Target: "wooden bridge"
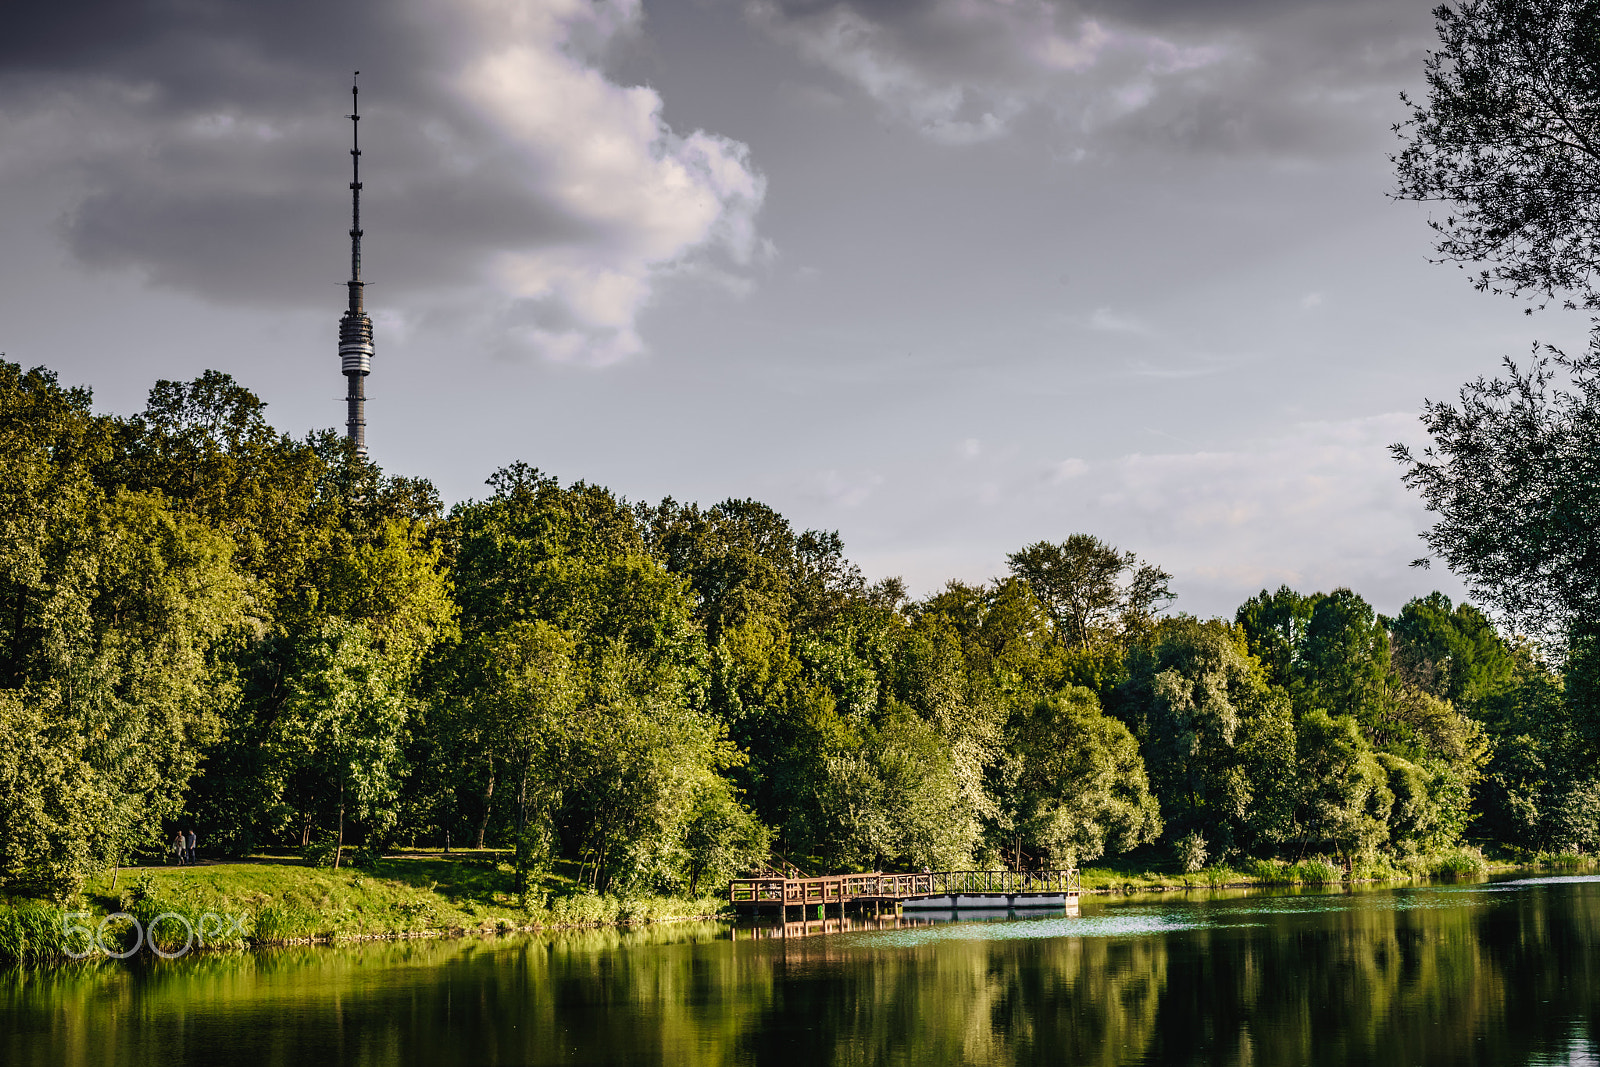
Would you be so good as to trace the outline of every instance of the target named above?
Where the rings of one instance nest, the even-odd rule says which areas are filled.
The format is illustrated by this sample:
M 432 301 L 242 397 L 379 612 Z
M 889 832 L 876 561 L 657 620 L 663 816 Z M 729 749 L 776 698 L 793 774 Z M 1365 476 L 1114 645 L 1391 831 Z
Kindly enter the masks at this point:
M 886 906 L 894 910 L 918 910 L 1007 909 L 1075 904 L 1081 890 L 1078 869 L 1044 871 L 953 871 L 904 874 L 869 873 L 811 877 L 780 877 L 737 879 L 731 882 L 729 900 L 741 913 L 756 914 L 769 909 L 787 920 L 790 908 L 798 907 L 805 916 L 815 907 L 822 916 L 831 908 L 841 917 L 847 904 L 876 915 Z

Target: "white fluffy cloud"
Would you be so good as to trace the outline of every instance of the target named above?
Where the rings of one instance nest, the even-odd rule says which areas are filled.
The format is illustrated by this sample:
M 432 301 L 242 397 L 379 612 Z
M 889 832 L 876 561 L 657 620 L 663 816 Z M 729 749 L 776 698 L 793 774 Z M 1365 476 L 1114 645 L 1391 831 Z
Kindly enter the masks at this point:
M 81 262 L 138 271 L 156 285 L 232 300 L 322 306 L 337 275 L 347 201 L 343 188 L 347 55 L 324 46 L 346 17 L 382 36 L 361 50 L 380 56 L 363 75 L 367 271 L 376 305 L 405 302 L 412 318 L 442 315 L 475 325 L 474 348 L 598 365 L 625 359 L 645 348 L 637 323 L 663 275 L 697 269 L 719 279 L 748 272 L 766 183 L 745 145 L 711 131 L 672 129 L 654 88 L 619 83 L 605 71 L 608 52 L 643 23 L 639 0 L 408 0 L 397 6 L 362 0 L 336 11 L 306 1 L 299 12 L 227 0 L 206 0 L 207 34 L 196 37 L 189 20 L 156 5 L 129 19 L 118 39 L 39 56 L 0 80 L 0 166 L 45 171 L 74 190 L 62 231 Z M 65 38 L 47 13 L 35 12 L 21 34 L 43 43 Z
M 499 131 L 508 150 L 518 156 L 529 198 L 547 201 L 581 229 L 580 240 L 500 249 L 485 266 L 494 285 L 513 300 L 554 305 L 561 313 L 554 324 L 537 314 L 519 333 L 552 358 L 609 362 L 637 353 L 644 346 L 635 329 L 636 315 L 650 297 L 653 276 L 700 250 L 715 247 L 739 264 L 748 264 L 756 243 L 755 216 L 766 187 L 743 144 L 701 130 L 679 136 L 661 119 L 662 99 L 652 88 L 618 86 L 580 57 L 579 43 L 600 48 L 639 20 L 639 0 L 594 4 L 579 0 L 474 0 L 460 8 L 471 35 L 462 61 L 449 80 L 450 91 Z

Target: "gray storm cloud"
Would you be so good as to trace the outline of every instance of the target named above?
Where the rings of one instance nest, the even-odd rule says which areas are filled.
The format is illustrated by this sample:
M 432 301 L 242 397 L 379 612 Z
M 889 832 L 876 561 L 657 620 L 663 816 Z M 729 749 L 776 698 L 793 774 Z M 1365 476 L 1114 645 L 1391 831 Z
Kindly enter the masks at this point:
M 1413 79 L 1420 49 L 1430 40 L 1425 13 L 1378 0 L 1318 4 L 1212 0 L 1197 3 L 1115 2 L 1058 3 L 1051 0 L 855 0 L 821 4 L 803 0 L 748 0 L 743 9 L 750 20 L 873 99 L 885 115 L 941 143 L 967 144 L 1005 136 L 1030 114 L 1044 114 L 1059 137 L 1081 150 L 1171 149 L 1225 154 L 1306 155 L 1341 150 L 1387 125 L 1373 114 L 1392 110 L 1396 89 Z
M 329 279 L 307 272 L 307 263 L 332 263 L 344 228 L 349 69 L 362 66 L 368 243 L 376 292 L 448 303 L 453 292 L 500 308 L 485 321 L 497 348 L 531 351 L 556 360 L 604 365 L 644 349 L 635 323 L 661 273 L 701 259 L 735 271 L 751 261 L 765 184 L 743 144 L 709 131 L 676 132 L 664 121 L 658 92 L 609 79 L 603 63 L 612 44 L 637 32 L 643 13 L 637 0 L 411 0 L 405 3 L 260 4 L 211 0 L 200 4 L 146 3 L 30 5 L 0 42 L 0 172 L 45 171 L 71 186 L 75 203 L 61 223 L 66 242 L 84 264 L 135 269 L 156 284 L 232 301 L 308 305 L 326 303 Z

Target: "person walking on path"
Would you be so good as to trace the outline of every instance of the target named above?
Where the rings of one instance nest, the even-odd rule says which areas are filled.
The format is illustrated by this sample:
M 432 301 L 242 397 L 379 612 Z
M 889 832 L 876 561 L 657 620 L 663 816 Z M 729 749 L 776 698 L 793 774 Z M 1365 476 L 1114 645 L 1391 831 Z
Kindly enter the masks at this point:
M 192 828 L 187 834 L 186 842 L 187 848 L 187 860 L 190 865 L 196 864 L 196 857 L 197 837 Z
M 178 865 L 184 865 L 185 861 L 186 845 L 186 840 L 182 831 L 176 832 L 172 841 L 172 850 L 174 854 L 175 863 Z

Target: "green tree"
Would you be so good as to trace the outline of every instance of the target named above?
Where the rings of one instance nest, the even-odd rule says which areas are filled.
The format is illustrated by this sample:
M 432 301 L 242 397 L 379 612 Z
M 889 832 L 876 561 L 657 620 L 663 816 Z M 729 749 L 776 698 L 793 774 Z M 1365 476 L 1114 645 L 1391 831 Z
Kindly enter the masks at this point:
M 872 715 L 855 698 L 871 692 L 868 702 L 878 708 L 884 691 L 877 673 L 885 660 L 882 637 L 894 624 L 867 604 L 875 598 L 899 596 L 892 583 L 870 591 L 856 568 L 845 560 L 838 533 L 795 530 L 783 516 L 754 500 L 728 500 L 706 509 L 668 499 L 657 506 L 638 508 L 651 552 L 672 573 L 688 580 L 696 620 L 703 626 L 709 658 L 707 705 L 749 759 L 731 772 L 741 791 L 779 834 L 779 847 L 807 851 L 818 838 L 815 797 L 828 749 L 817 749 L 817 728 L 825 721 L 849 732 L 867 720 L 856 717 L 849 726 L 832 716 L 838 702 L 825 691 L 834 679 L 856 689 L 836 694 L 861 715 Z M 833 668 L 847 665 L 852 681 L 832 677 Z M 858 660 L 862 639 L 879 650 Z
M 1298 779 L 1301 784 L 1297 814 L 1303 848 L 1307 844 L 1331 846 L 1344 860 L 1347 868 L 1359 857 L 1372 854 L 1388 837 L 1388 819 L 1395 799 L 1385 771 L 1352 716 L 1330 716 L 1320 709 L 1310 711 L 1300 719 L 1297 734 Z
M 1108 637 L 1142 632 L 1151 622 L 1156 612 L 1174 598 L 1169 588 L 1170 574 L 1088 534 L 1073 534 L 1060 544 L 1040 541 L 1006 557 L 1013 575 L 1026 582 L 1049 613 L 1058 639 L 1063 645 L 1083 649 Z
M 1352 715 L 1370 725 L 1390 670 L 1390 652 L 1387 632 L 1377 614 L 1365 600 L 1346 587 L 1316 598 L 1298 653 L 1303 664 L 1291 687 L 1305 707 L 1320 707 L 1336 715 Z
M 391 832 L 403 767 L 399 756 L 408 707 L 403 673 L 393 659 L 381 653 L 364 626 L 332 618 L 300 644 L 297 668 L 288 682 L 284 712 L 275 725 L 273 741 L 312 797 L 325 788 L 336 796 L 336 832 L 333 867 L 340 867 L 344 848 L 347 812 L 366 822 L 369 845 L 384 841 Z M 311 803 L 306 804 L 306 825 L 310 827 Z
M 1118 710 L 1137 730 L 1154 791 L 1171 836 L 1199 833 L 1212 854 L 1225 855 L 1248 839 L 1266 834 L 1274 818 L 1266 812 L 1257 813 L 1258 791 L 1269 808 L 1277 802 L 1266 799 L 1279 786 L 1283 766 L 1272 767 L 1270 752 L 1249 740 L 1282 733 L 1283 693 L 1269 684 L 1258 662 L 1249 654 L 1243 631 L 1220 620 L 1205 622 L 1182 617 L 1164 620 L 1157 629 L 1150 650 L 1135 648 L 1129 655 L 1128 679 L 1118 691 Z
M 594 660 L 589 688 L 574 725 L 570 758 L 563 777 L 570 838 L 576 842 L 581 875 L 599 892 L 637 889 L 672 890 L 686 880 L 684 839 L 704 797 L 725 788 L 720 776 L 740 761 L 741 755 L 727 740 L 725 730 L 686 698 L 682 671 L 649 660 L 613 642 Z
M 1301 657 L 1306 631 L 1321 594 L 1304 596 L 1283 585 L 1274 594 L 1263 589 L 1260 594 L 1247 600 L 1236 610 L 1235 621 L 1243 629 L 1250 653 L 1260 661 L 1271 683 L 1287 690 L 1292 688 L 1302 669 Z
M 236 566 L 251 578 L 260 617 L 274 621 L 308 593 L 305 571 L 314 557 L 326 552 L 342 506 L 322 489 L 329 460 L 312 441 L 296 442 L 274 430 L 264 419 L 265 403 L 226 374 L 210 370 L 191 382 L 160 381 L 151 389 L 145 410 L 121 428 L 123 441 L 108 476 L 120 485 L 160 493 L 177 508 L 227 535 L 236 547 Z
M 1318 709 L 1357 721 L 1367 744 L 1382 755 L 1396 796 L 1396 821 L 1390 828 L 1390 843 L 1401 851 L 1445 847 L 1458 841 L 1472 817 L 1473 793 L 1490 749 L 1482 727 L 1455 707 L 1443 693 L 1483 703 L 1503 683 L 1505 645 L 1480 613 L 1466 604 L 1457 610 L 1440 594 L 1410 602 L 1396 620 L 1379 617 L 1366 601 L 1347 588 L 1304 597 L 1285 588 L 1248 600 L 1238 613 L 1254 647 L 1262 648 L 1278 665 L 1274 673 L 1285 680 L 1302 715 Z M 1319 783 L 1306 781 L 1302 788 L 1317 789 Z
M 958 636 L 935 619 L 924 615 L 904 630 L 897 653 L 893 681 L 896 701 L 915 710 L 919 717 L 935 729 L 947 754 L 961 799 L 958 821 L 963 826 L 994 826 L 1001 814 L 988 788 L 989 772 L 1004 746 L 1005 710 L 993 685 L 969 672 Z
M 0 769 L 0 883 L 63 896 L 75 891 L 87 874 L 161 845 L 164 821 L 179 815 L 203 747 L 216 736 L 237 689 L 226 653 L 246 630 L 247 585 L 234 567 L 231 541 L 152 494 L 99 484 L 113 464 L 120 432 L 114 420 L 92 415 L 87 390 L 62 390 L 51 373 L 0 362 L 0 649 L 0 714 L 5 720 Z
M 1459 0 L 1434 10 L 1441 45 L 1425 59 L 1426 101 L 1407 101 L 1411 117 L 1395 129 L 1407 142 L 1395 159 L 1398 198 L 1447 204 L 1448 215 L 1431 220 L 1442 260 L 1460 264 L 1488 263 L 1474 278 L 1478 289 L 1545 299 L 1562 298 L 1569 306 L 1600 307 L 1595 274 L 1600 246 L 1600 186 L 1594 178 L 1600 152 L 1600 7 L 1590 0 Z
M 953 869 L 968 866 L 980 829 L 964 798 L 958 768 L 939 732 L 909 709 L 896 704 L 879 724 L 863 730 L 858 745 L 827 757 L 826 778 L 817 788 L 826 832 L 823 857 L 829 866 L 860 870 Z
M 1150 790 L 1137 741 L 1122 723 L 1103 714 L 1092 691 L 1075 686 L 1016 711 L 1009 726 L 1007 752 L 1013 765 L 1004 793 L 1020 847 L 1056 867 L 1077 866 L 1105 855 L 1124 852 L 1156 839 L 1163 829 L 1158 805 Z
M 581 877 L 598 891 L 669 887 L 688 880 L 685 834 L 704 798 L 727 788 L 724 777 L 743 760 L 706 706 L 707 653 L 703 631 L 694 617 L 688 580 L 649 556 L 640 515 L 603 489 L 579 483 L 567 487 L 523 464 L 494 474 L 488 500 L 460 505 L 451 516 L 462 639 L 443 654 L 444 697 L 461 737 L 487 770 L 481 827 L 487 826 L 497 764 L 506 764 L 507 751 L 493 728 L 471 725 L 503 693 L 507 722 L 522 722 L 518 735 L 542 747 L 514 765 L 520 794 L 513 834 L 520 840 L 549 824 L 559 853 L 579 862 Z M 521 716 L 537 711 L 537 729 Z M 524 812 L 523 796 L 538 800 Z
M 1582 358 L 1538 357 L 1526 370 L 1509 363 L 1506 378 L 1473 382 L 1461 391 L 1459 405 L 1429 404 L 1422 419 L 1434 441 L 1420 457 L 1401 445 L 1392 450 L 1406 468 L 1404 479 L 1437 517 L 1423 537 L 1431 550 L 1465 579 L 1477 598 L 1535 639 L 1562 665 L 1571 720 L 1593 759 L 1600 743 L 1600 591 L 1600 547 L 1592 517 L 1600 499 L 1600 349 L 1592 347 Z M 1565 385 L 1557 383 L 1557 368 L 1568 374 Z
M 772 831 L 735 797 L 731 788 L 723 779 L 709 781 L 696 800 L 684 831 L 683 848 L 685 852 L 689 894 L 696 897 L 702 884 L 720 882 L 752 869 L 765 866 L 772 844 Z
M 1519 649 L 1513 691 L 1493 704 L 1485 721 L 1495 743 L 1476 802 L 1482 817 L 1480 827 L 1487 837 L 1519 847 L 1561 851 L 1594 851 L 1585 828 L 1592 817 L 1590 802 L 1599 779 L 1584 736 L 1577 730 L 1560 675 L 1552 671 L 1526 648 Z
M 0 756 L 0 882 L 60 896 L 71 894 L 90 872 L 122 862 L 139 850 L 159 847 L 164 821 L 179 814 L 202 747 L 215 736 L 235 685 L 221 653 L 242 631 L 246 606 L 245 585 L 231 563 L 232 546 L 226 538 L 167 507 L 157 495 L 120 490 L 104 492 L 92 480 L 110 453 L 113 425 L 90 414 L 88 392 L 61 390 L 51 374 L 0 363 L 0 493 L 5 499 L 0 558 L 0 645 L 7 649 L 0 699 L 6 735 Z
M 1383 620 L 1392 637 L 1394 665 L 1403 680 L 1468 712 L 1481 715 L 1489 703 L 1500 698 L 1515 685 L 1517 655 L 1484 614 L 1469 603 L 1454 605 L 1446 595 L 1437 592 L 1408 602 L 1396 618 Z
M 1600 307 L 1596 276 L 1600 188 L 1592 178 L 1600 154 L 1596 118 L 1600 111 L 1600 7 L 1588 0 L 1466 0 L 1435 11 L 1442 47 L 1426 61 L 1428 97 L 1400 129 L 1408 143 L 1395 160 L 1401 197 L 1449 203 L 1451 214 L 1434 224 L 1445 260 L 1487 264 L 1476 277 L 1479 288 L 1594 310 Z M 1580 778 L 1600 747 L 1600 600 L 1594 527 L 1599 353 L 1593 336 L 1588 351 L 1576 357 L 1537 348 L 1525 368 L 1507 360 L 1504 376 L 1467 383 L 1457 401 L 1426 404 L 1422 420 L 1433 441 L 1419 457 L 1403 445 L 1393 446 L 1407 482 L 1437 518 L 1423 539 L 1497 616 L 1539 641 L 1562 668 L 1565 706 L 1578 746 L 1547 745 L 1532 732 L 1503 735 L 1527 770 L 1560 751 Z M 1550 768 L 1550 780 L 1572 778 L 1567 769 Z
M 1270 856 L 1296 835 L 1295 811 L 1302 786 L 1297 758 L 1297 726 L 1290 698 L 1283 689 L 1273 685 L 1264 692 L 1252 692 L 1236 743 L 1234 757 L 1250 790 L 1249 801 L 1239 819 L 1234 843 L 1246 854 Z
M 574 660 L 574 640 L 547 622 L 516 622 L 486 637 L 488 663 L 473 714 L 486 717 L 485 740 L 511 768 L 516 786 L 515 866 L 519 896 L 526 898 L 532 876 L 547 862 L 551 835 L 550 820 L 559 803 L 564 767 L 572 752 L 575 713 L 582 691 Z
M 1011 576 L 980 587 L 952 581 L 940 592 L 908 609 L 913 619 L 936 619 L 960 639 L 964 658 L 975 676 L 983 677 L 1004 693 L 1026 693 L 1036 696 L 1079 684 L 1091 689 L 1104 699 L 1123 678 L 1123 647 L 1114 643 L 1099 643 L 1084 647 L 1064 647 L 1056 638 L 1051 617 L 1026 581 Z
M 364 625 L 375 652 L 406 666 L 394 684 L 409 689 L 409 673 L 448 625 L 452 607 L 434 529 L 439 501 L 426 481 L 386 477 L 329 430 L 296 441 L 269 426 L 261 400 L 226 374 L 209 371 L 189 383 L 158 381 L 142 413 L 116 427 L 116 449 L 99 468 L 104 481 L 162 495 L 172 509 L 226 535 L 235 547 L 234 564 L 248 583 L 252 632 L 232 648 L 227 660 L 242 680 L 240 699 L 225 709 L 224 729 L 203 754 L 206 770 L 187 806 L 213 848 L 245 850 L 262 834 L 288 833 L 283 775 L 290 772 L 273 756 L 286 750 L 270 741 L 300 668 L 333 619 Z
M 329 656 L 342 663 L 345 653 L 328 654 L 328 645 L 357 641 L 364 671 L 380 678 L 382 687 L 404 707 L 401 741 L 412 731 L 411 717 L 419 711 L 417 689 L 424 660 L 435 643 L 454 634 L 454 607 L 439 544 L 431 543 L 423 523 L 393 515 L 380 522 L 355 521 L 334 530 L 303 563 L 300 580 L 307 588 L 278 603 L 288 609 L 276 617 L 263 609 L 255 638 L 241 643 L 234 660 L 244 679 L 242 700 L 229 709 L 225 732 L 206 752 L 207 772 L 189 806 L 192 815 L 205 826 L 211 846 L 243 851 L 261 836 L 306 845 L 319 823 L 341 838 L 337 779 L 323 775 L 325 758 L 290 740 L 297 735 L 289 726 L 306 712 L 292 705 L 307 692 L 341 691 L 340 666 L 330 675 Z M 366 827 L 379 845 L 388 833 L 389 808 L 383 808 L 384 818 Z M 402 789 L 405 780 L 398 774 L 391 786 Z M 362 803 L 362 811 L 380 811 Z
M 1423 537 L 1430 550 L 1466 579 L 1476 598 L 1530 634 L 1560 643 L 1587 619 L 1600 618 L 1600 577 L 1595 527 L 1588 519 L 1600 501 L 1600 480 L 1593 477 L 1600 455 L 1600 350 L 1592 349 L 1582 357 L 1537 356 L 1525 370 L 1508 361 L 1506 378 L 1474 381 L 1461 390 L 1457 405 L 1442 402 L 1426 405 L 1422 421 L 1433 440 L 1420 456 L 1398 444 L 1392 450 L 1405 469 L 1404 479 L 1437 518 Z M 1566 371 L 1567 382 L 1558 382 L 1558 371 Z

